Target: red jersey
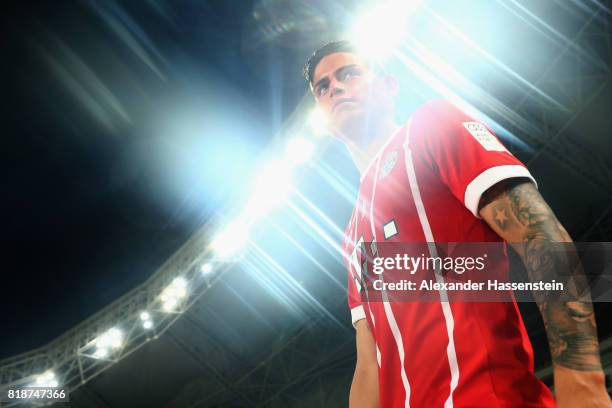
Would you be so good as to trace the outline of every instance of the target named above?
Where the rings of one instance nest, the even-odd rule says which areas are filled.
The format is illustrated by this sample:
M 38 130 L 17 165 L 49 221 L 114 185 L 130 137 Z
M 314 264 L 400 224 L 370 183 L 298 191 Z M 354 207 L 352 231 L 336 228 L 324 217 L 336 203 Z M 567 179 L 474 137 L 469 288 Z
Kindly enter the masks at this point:
M 356 256 L 362 242 L 502 242 L 501 238 L 477 215 L 480 196 L 490 187 L 502 180 L 517 177 L 533 178 L 525 166 L 504 147 L 488 128 L 445 101 L 433 101 L 420 108 L 402 128 L 388 139 L 362 176 L 358 200 L 347 228 L 343 249 L 348 270 L 348 300 L 353 322 L 366 318 L 375 340 L 379 372 L 380 401 L 383 408 L 410 407 L 551 407 L 555 405 L 552 393 L 533 373 L 533 351 L 516 303 L 436 302 L 362 302 L 361 271 Z

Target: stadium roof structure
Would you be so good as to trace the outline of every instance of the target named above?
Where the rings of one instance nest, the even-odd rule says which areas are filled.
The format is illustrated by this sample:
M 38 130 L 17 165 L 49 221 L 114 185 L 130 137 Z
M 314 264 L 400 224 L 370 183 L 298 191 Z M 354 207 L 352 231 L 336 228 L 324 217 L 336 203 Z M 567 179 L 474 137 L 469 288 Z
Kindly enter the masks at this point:
M 293 302 L 293 310 L 289 310 L 278 303 L 278 299 L 262 297 L 259 288 L 262 283 L 235 263 L 222 264 L 206 275 L 201 270 L 210 241 L 208 223 L 197 233 L 146 282 L 46 346 L 1 362 L 0 378 L 3 389 L 32 386 L 37 376 L 50 370 L 54 373 L 60 387 L 70 393 L 71 406 L 147 406 L 267 406 L 274 402 L 285 407 L 287 395 L 296 388 L 311 387 L 312 398 L 340 398 L 348 383 L 336 389 L 339 372 L 347 382 L 354 359 L 354 342 L 341 288 L 332 284 L 326 294 L 323 290 L 315 308 L 310 301 Z M 164 309 L 160 294 L 178 277 L 185 279 L 187 293 L 183 302 L 170 312 Z M 101 357 L 96 356 L 96 341 L 112 328 L 119 328 L 123 334 L 121 344 Z M 140 315 L 146 310 L 153 326 L 147 330 Z M 321 275 L 310 273 L 310 283 Z M 308 279 L 308 271 L 300 271 L 304 279 Z M 24 406 L 17 402 L 6 406 Z

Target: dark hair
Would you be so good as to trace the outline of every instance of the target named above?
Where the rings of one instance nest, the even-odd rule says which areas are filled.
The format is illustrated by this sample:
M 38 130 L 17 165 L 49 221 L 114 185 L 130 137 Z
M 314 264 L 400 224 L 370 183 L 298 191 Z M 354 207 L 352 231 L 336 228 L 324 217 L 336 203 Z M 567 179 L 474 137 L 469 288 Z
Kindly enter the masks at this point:
M 323 47 L 316 50 L 308 59 L 303 68 L 303 74 L 309 84 L 311 85 L 314 78 L 314 72 L 319 62 L 328 55 L 341 52 L 347 52 L 349 53 L 360 54 L 356 46 L 352 43 L 345 40 L 326 43 Z M 379 62 L 369 58 L 364 57 L 372 69 L 379 73 L 384 73 L 385 71 L 384 67 Z
M 331 54 L 341 52 L 346 52 L 357 53 L 356 47 L 348 41 L 342 40 L 344 41 L 336 41 L 328 43 L 314 52 L 308 59 L 303 68 L 303 73 L 309 84 L 312 84 L 315 69 L 319 62 L 325 57 Z

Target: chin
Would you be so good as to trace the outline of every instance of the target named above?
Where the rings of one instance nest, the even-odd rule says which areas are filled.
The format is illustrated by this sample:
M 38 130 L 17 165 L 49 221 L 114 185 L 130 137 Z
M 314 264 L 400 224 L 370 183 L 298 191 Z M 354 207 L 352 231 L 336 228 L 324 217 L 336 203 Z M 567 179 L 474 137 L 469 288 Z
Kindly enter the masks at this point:
M 334 129 L 334 133 L 338 135 L 341 139 L 345 139 L 350 141 L 357 142 L 360 137 L 368 126 L 368 118 L 369 116 L 360 111 L 353 111 L 349 112 L 342 112 L 341 117 L 336 118 L 333 122 L 332 128 Z

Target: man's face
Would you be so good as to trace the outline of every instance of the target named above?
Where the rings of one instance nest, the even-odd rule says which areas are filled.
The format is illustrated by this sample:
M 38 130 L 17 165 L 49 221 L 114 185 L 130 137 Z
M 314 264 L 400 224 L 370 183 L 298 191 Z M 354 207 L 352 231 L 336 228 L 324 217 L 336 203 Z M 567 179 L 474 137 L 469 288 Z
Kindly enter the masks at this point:
M 378 118 L 387 113 L 392 107 L 394 91 L 385 76 L 377 75 L 355 54 L 348 52 L 337 52 L 324 57 L 317 65 L 313 76 L 312 89 L 319 108 L 325 116 L 331 133 L 351 139 L 351 134 L 357 134 L 356 129 L 368 125 L 372 119 Z

